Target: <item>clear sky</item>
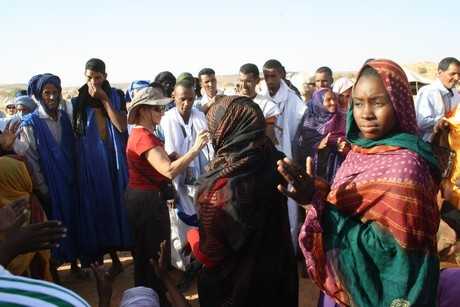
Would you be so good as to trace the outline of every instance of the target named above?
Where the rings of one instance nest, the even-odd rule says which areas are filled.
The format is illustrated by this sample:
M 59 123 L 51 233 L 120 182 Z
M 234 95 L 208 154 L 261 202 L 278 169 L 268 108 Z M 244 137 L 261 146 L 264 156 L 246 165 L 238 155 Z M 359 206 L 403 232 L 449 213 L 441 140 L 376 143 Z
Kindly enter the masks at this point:
M 152 79 L 161 70 L 169 70 L 176 74 L 185 71 L 195 74 L 203 67 L 213 67 L 218 74 L 235 74 L 243 63 L 252 62 L 260 67 L 267 59 L 276 58 L 290 71 L 311 71 L 325 64 L 336 70 L 356 70 L 369 57 L 385 57 L 404 63 L 423 61 L 437 61 L 446 56 L 460 57 L 460 22 L 458 1 L 398 0 L 372 1 L 354 0 L 344 1 L 278 0 L 218 0 L 192 1 L 126 0 L 122 1 L 92 0 L 65 1 L 0 0 L 0 83 L 26 83 L 33 74 L 48 72 L 58 74 L 65 85 L 77 85 L 83 82 L 84 63 L 91 57 L 100 57 L 106 62 L 109 80 L 113 82 L 129 82 L 136 79 Z

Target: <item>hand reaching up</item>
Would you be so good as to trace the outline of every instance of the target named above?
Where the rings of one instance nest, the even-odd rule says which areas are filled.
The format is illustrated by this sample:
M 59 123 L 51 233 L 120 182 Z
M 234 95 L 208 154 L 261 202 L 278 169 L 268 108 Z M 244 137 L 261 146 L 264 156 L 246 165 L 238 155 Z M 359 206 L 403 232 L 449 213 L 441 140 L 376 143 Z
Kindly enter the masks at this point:
M 306 160 L 306 172 L 305 172 L 293 162 L 286 158 L 278 161 L 277 165 L 278 165 L 277 169 L 278 171 L 289 184 L 288 188 L 282 185 L 278 185 L 278 189 L 280 192 L 296 201 L 298 203 L 303 205 L 309 203 L 313 196 L 314 190 L 313 165 L 312 160 L 309 156 Z

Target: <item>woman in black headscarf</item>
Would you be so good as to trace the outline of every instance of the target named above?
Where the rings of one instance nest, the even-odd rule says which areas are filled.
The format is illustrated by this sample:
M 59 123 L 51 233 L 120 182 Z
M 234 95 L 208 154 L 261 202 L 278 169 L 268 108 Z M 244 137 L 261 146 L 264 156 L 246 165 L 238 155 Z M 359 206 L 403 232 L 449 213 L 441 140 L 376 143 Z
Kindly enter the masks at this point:
M 248 98 L 236 96 L 218 98 L 207 114 L 208 125 L 216 155 L 209 165 L 209 171 L 201 178 L 197 199 L 199 218 L 199 230 L 188 234 L 194 255 L 204 264 L 198 283 L 198 288 L 201 306 L 298 306 L 298 284 L 296 263 L 290 236 L 287 206 L 287 200 L 277 189 L 277 184 L 285 184 L 276 171 L 276 161 L 283 157 L 265 135 L 265 121 L 261 109 Z

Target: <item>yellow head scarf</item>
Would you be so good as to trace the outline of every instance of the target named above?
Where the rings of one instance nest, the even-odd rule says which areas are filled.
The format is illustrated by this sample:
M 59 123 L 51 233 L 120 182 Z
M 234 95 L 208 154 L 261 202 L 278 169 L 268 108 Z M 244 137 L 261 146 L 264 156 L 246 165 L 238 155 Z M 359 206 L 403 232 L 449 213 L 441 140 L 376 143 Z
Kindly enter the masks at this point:
M 8 157 L 4 156 L 0 158 L 0 207 L 1 207 L 21 198 L 29 198 L 32 191 L 32 181 L 24 162 Z
M 32 181 L 24 162 L 5 156 L 0 157 L 0 208 L 16 200 L 23 198 L 29 199 L 33 189 L 32 185 Z M 14 274 L 19 275 L 28 274 L 30 264 L 34 258 L 38 259 L 43 267 L 42 278 L 49 281 L 52 280 L 50 273 L 49 265 L 50 251 L 48 250 L 32 253 L 23 254 L 18 256 L 11 261 L 8 266 L 8 270 Z

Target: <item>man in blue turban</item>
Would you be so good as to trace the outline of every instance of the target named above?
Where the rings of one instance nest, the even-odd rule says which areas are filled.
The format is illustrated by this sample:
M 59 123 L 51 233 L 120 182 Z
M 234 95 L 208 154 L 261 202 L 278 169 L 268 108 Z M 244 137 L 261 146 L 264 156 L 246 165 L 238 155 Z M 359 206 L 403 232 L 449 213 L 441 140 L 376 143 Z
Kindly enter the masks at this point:
M 61 81 L 58 76 L 47 73 L 35 76 L 29 81 L 28 94 L 34 97 L 39 104 L 35 111 L 23 117 L 19 138 L 15 147 L 15 151 L 26 158 L 31 167 L 35 185 L 34 193 L 40 198 L 43 207 L 49 219 L 61 221 L 67 229 L 67 237 L 62 239 L 59 246 L 52 250 L 53 258 L 59 261 L 76 263 L 77 255 L 77 236 L 76 229 L 78 201 L 76 190 L 76 164 L 74 147 L 75 143 L 69 114 L 60 109 L 62 97 Z
M 26 95 L 22 96 L 17 96 L 15 99 L 15 104 L 17 111 L 16 115 L 20 118 L 21 118 L 28 114 L 32 113 L 37 107 L 37 105 L 33 99 Z

